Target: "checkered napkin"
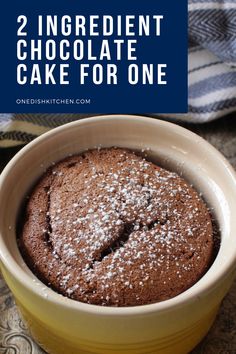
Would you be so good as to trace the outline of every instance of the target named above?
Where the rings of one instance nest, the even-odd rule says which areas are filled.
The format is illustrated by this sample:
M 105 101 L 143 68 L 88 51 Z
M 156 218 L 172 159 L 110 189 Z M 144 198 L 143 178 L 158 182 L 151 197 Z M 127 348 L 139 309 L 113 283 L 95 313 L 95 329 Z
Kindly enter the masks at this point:
M 188 113 L 183 115 L 168 115 L 169 118 L 182 120 L 199 123 L 213 120 L 236 110 L 236 0 L 189 0 L 188 11 L 189 9 L 189 53 L 188 82 L 189 90 Z M 66 115 L 54 114 L 0 114 L 0 147 L 12 146 L 28 142 L 38 135 L 56 126 L 81 118 L 79 114 L 70 114 Z
M 236 0 L 189 0 L 188 10 L 189 16 L 189 52 L 188 57 L 189 61 L 188 72 L 188 114 L 178 118 L 194 122 L 207 122 L 227 114 L 236 110 Z

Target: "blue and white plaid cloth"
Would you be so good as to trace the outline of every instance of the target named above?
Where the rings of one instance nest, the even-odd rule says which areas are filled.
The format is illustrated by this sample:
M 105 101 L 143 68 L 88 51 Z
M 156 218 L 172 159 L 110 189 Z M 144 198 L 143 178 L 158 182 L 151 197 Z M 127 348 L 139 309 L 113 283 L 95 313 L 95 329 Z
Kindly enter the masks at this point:
M 209 121 L 222 116 L 236 110 L 236 0 L 189 0 L 189 59 L 188 76 L 189 84 L 189 112 L 185 118 L 191 121 L 198 122 L 202 122 Z
M 189 0 L 188 11 L 189 9 L 189 55 L 188 80 L 189 91 L 188 114 L 182 115 L 169 115 L 170 118 L 199 123 L 213 120 L 236 110 L 236 0 Z M 0 146 L 11 146 L 30 141 L 36 136 L 58 125 L 80 118 L 79 115 L 33 114 L 17 114 L 8 115 L 0 114 Z

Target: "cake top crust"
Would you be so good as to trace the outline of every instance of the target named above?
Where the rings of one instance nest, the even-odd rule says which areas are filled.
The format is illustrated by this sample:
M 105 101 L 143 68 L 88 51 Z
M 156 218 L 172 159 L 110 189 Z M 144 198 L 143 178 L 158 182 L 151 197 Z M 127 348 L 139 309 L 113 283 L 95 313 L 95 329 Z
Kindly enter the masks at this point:
M 206 271 L 210 265 L 213 246 L 213 235 L 211 217 L 204 202 L 198 194 L 185 180 L 175 173 L 165 170 L 131 151 L 119 148 L 108 148 L 88 151 L 80 155 L 69 157 L 51 167 L 35 186 L 29 198 L 24 217 L 24 224 L 19 239 L 20 249 L 27 263 L 35 274 L 45 283 L 58 292 L 73 299 L 92 304 L 110 306 L 136 306 L 161 301 L 174 297 L 192 286 Z

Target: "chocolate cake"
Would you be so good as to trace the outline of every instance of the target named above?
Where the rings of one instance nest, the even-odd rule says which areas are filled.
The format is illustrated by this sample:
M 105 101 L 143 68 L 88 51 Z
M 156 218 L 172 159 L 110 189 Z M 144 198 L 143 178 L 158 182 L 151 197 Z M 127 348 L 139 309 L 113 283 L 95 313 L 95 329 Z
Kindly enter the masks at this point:
M 153 303 L 171 298 L 183 292 L 199 280 L 209 267 L 212 258 L 213 246 L 213 234 L 211 217 L 205 204 L 196 191 L 180 176 L 155 165 L 132 151 L 118 148 L 108 148 L 88 151 L 81 155 L 69 157 L 51 167 L 35 186 L 29 197 L 24 214 L 24 222 L 19 235 L 19 246 L 25 261 L 38 278 L 57 292 L 71 298 L 85 303 L 109 306 L 132 306 Z

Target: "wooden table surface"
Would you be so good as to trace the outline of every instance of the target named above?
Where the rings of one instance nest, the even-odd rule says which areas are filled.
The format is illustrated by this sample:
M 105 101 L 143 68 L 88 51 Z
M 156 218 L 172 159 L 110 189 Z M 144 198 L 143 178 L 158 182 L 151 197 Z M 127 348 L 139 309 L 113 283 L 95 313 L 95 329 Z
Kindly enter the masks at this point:
M 12 296 L 0 274 L 0 354 L 40 354 L 44 353 L 31 338 L 28 333 L 27 329 L 21 320 L 16 307 Z M 236 354 L 236 280 L 229 293 L 226 297 L 223 302 L 216 320 L 208 335 L 205 338 L 191 354 Z M 213 122 L 200 125 L 188 124 L 184 124 L 184 126 L 202 136 L 218 149 L 230 162 L 236 170 L 236 112 L 226 117 Z M 21 147 L 14 147 L 16 148 L 0 149 L 0 171 L 10 159 Z

